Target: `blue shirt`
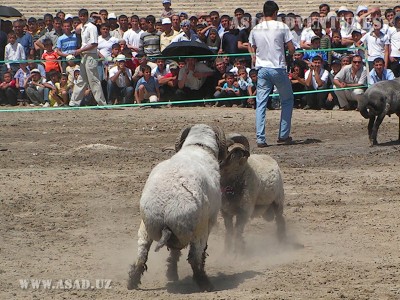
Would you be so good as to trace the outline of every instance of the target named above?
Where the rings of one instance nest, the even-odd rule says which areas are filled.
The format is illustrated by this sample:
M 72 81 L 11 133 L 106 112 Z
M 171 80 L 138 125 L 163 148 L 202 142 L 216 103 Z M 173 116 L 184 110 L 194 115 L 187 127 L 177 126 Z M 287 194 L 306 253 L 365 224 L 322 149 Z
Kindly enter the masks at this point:
M 311 49 L 304 53 L 303 60 L 305 60 L 312 61 L 312 60 L 315 56 L 319 56 L 322 57 L 323 61 L 325 61 L 325 63 L 328 59 L 327 52 L 325 51 L 318 51 L 318 49 Z
M 57 39 L 57 43 L 56 48 L 58 48 L 61 52 L 69 54 L 71 54 L 76 50 L 78 49 L 78 40 L 75 33 L 72 33 L 72 34 L 68 36 L 65 34 L 64 34 Z
M 155 90 L 159 88 L 159 84 L 157 79 L 155 77 L 151 76 L 149 80 L 147 82 L 143 77 L 138 80 L 136 87 L 136 92 L 139 88 L 139 86 L 143 84 L 147 92 L 151 94 L 155 94 L 158 92 Z
M 33 42 L 32 35 L 28 33 L 24 32 L 22 37 L 17 37 L 17 40 L 15 40 L 23 46 L 26 57 L 30 56 L 29 55 L 30 50 L 33 49 Z
M 377 75 L 375 69 L 372 69 L 369 74 L 369 84 L 371 84 L 371 85 L 378 82 L 386 80 L 391 80 L 395 79 L 394 73 L 389 69 L 384 69 L 382 75 L 382 79 Z

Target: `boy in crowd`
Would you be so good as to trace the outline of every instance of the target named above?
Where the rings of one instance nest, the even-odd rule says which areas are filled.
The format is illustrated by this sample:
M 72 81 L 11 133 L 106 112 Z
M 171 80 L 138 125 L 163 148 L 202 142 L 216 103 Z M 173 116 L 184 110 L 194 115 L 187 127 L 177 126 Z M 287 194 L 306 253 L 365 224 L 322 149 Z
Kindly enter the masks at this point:
M 12 32 L 9 32 L 7 36 L 8 40 L 8 43 L 5 48 L 5 56 L 4 60 L 6 61 L 6 65 L 9 72 L 13 75 L 16 73 L 19 68 L 19 61 L 27 59 L 26 58 L 25 52 L 23 46 L 19 43 L 17 41 L 17 36 L 15 32 L 11 31 Z
M 227 72 L 225 75 L 225 82 L 222 87 L 216 87 L 216 90 L 220 92 L 217 97 L 220 98 L 227 98 L 236 97 L 240 96 L 240 90 L 235 83 L 235 76 L 232 72 Z M 226 103 L 218 102 L 217 102 L 216 106 L 222 106 L 224 105 L 228 107 L 232 107 L 232 105 L 237 102 L 233 100 L 229 100 L 227 101 L 223 101 Z
M 0 84 L 0 104 L 3 105 L 10 105 L 14 106 L 17 105 L 17 98 L 18 90 L 16 86 L 16 82 L 13 78 L 11 73 L 6 71 L 3 75 L 3 80 Z
M 158 81 L 155 77 L 151 76 L 151 70 L 150 66 L 146 65 L 143 68 L 143 77 L 139 79 L 136 85 L 135 93 L 136 103 L 140 104 L 144 101 L 142 100 L 148 99 L 150 103 L 158 102 L 160 98 L 160 93 Z

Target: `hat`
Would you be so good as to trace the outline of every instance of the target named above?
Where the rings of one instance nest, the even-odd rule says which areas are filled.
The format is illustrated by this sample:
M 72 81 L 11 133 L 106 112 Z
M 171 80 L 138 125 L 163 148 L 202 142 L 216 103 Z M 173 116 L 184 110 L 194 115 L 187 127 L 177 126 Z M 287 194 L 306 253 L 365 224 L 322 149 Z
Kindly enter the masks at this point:
M 169 62 L 169 67 L 170 71 L 172 69 L 178 69 L 179 68 L 178 64 L 174 61 L 173 60 L 170 64 Z
M 40 73 L 39 69 L 35 68 L 31 70 L 30 73 L 36 73 L 40 74 Z
M 335 59 L 335 60 L 332 61 L 331 64 L 332 65 L 336 64 L 341 65 L 341 64 L 340 60 Z
M 187 26 L 185 25 L 190 26 L 190 21 L 188 20 L 183 20 L 180 24 L 181 27 L 185 26 Z
M 66 56 L 66 61 L 74 60 L 75 58 L 75 56 L 71 54 L 70 54 Z
M 169 18 L 163 18 L 161 21 L 161 23 L 162 25 L 171 24 L 171 19 Z
M 121 61 L 126 61 L 126 59 L 125 55 L 121 54 L 118 54 L 120 55 L 116 55 L 118 56 L 114 58 L 114 61 L 120 62 Z
M 337 9 L 339 10 L 336 10 L 337 13 L 344 12 L 346 12 L 350 10 L 345 6 L 341 6 Z
M 109 13 L 108 15 L 108 19 L 117 19 L 116 15 L 114 14 L 116 13 Z
M 311 38 L 311 42 L 313 42 L 313 41 L 318 39 L 319 41 L 320 39 L 320 37 L 318 36 L 314 36 Z
M 361 29 L 353 29 L 351 33 L 351 34 L 355 33 L 362 34 Z
M 164 4 L 169 3 L 171 3 L 171 0 L 162 0 L 163 5 Z
M 357 15 L 362 11 L 368 11 L 368 7 L 367 6 L 359 5 L 356 10 L 356 15 Z
M 72 19 L 73 17 L 73 15 L 71 14 L 66 14 L 65 16 L 65 20 Z
M 79 72 L 80 72 L 80 68 L 81 67 L 77 66 L 74 68 L 74 72 L 78 71 Z

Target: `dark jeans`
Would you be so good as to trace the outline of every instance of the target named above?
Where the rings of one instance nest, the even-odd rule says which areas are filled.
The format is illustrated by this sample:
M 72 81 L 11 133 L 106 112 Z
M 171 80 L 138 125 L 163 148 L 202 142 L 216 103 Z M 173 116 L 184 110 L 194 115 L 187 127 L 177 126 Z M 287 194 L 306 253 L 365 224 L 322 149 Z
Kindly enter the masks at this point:
M 328 92 L 317 92 L 319 93 L 314 93 L 306 94 L 306 98 L 307 104 L 310 108 L 319 110 L 320 109 L 327 109 L 331 110 L 333 108 L 334 104 L 333 102 L 327 101 L 327 98 Z M 308 90 L 313 92 L 313 89 Z
M 9 87 L 5 89 L 0 89 L 0 104 L 7 105 L 13 105 L 13 106 L 17 105 L 17 101 L 18 89 L 10 87 Z
M 400 76 L 400 57 L 396 57 L 394 62 L 389 62 L 389 67 L 392 71 L 394 74 L 396 78 Z
M 215 89 L 213 77 L 208 77 L 202 87 L 198 90 L 192 90 L 189 88 L 185 87 L 182 89 L 177 89 L 175 93 L 175 98 L 177 101 L 182 100 L 200 100 L 206 98 L 212 98 L 213 93 Z

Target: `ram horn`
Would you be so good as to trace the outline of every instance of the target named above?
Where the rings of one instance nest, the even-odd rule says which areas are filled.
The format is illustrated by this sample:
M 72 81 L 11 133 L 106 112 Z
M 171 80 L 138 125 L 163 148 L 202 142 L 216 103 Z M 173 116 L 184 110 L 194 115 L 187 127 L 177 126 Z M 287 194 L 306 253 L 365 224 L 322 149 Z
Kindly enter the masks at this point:
M 176 140 L 175 145 L 175 151 L 178 152 L 182 147 L 182 146 L 186 139 L 192 127 L 193 126 L 189 126 L 187 127 L 182 129 Z

